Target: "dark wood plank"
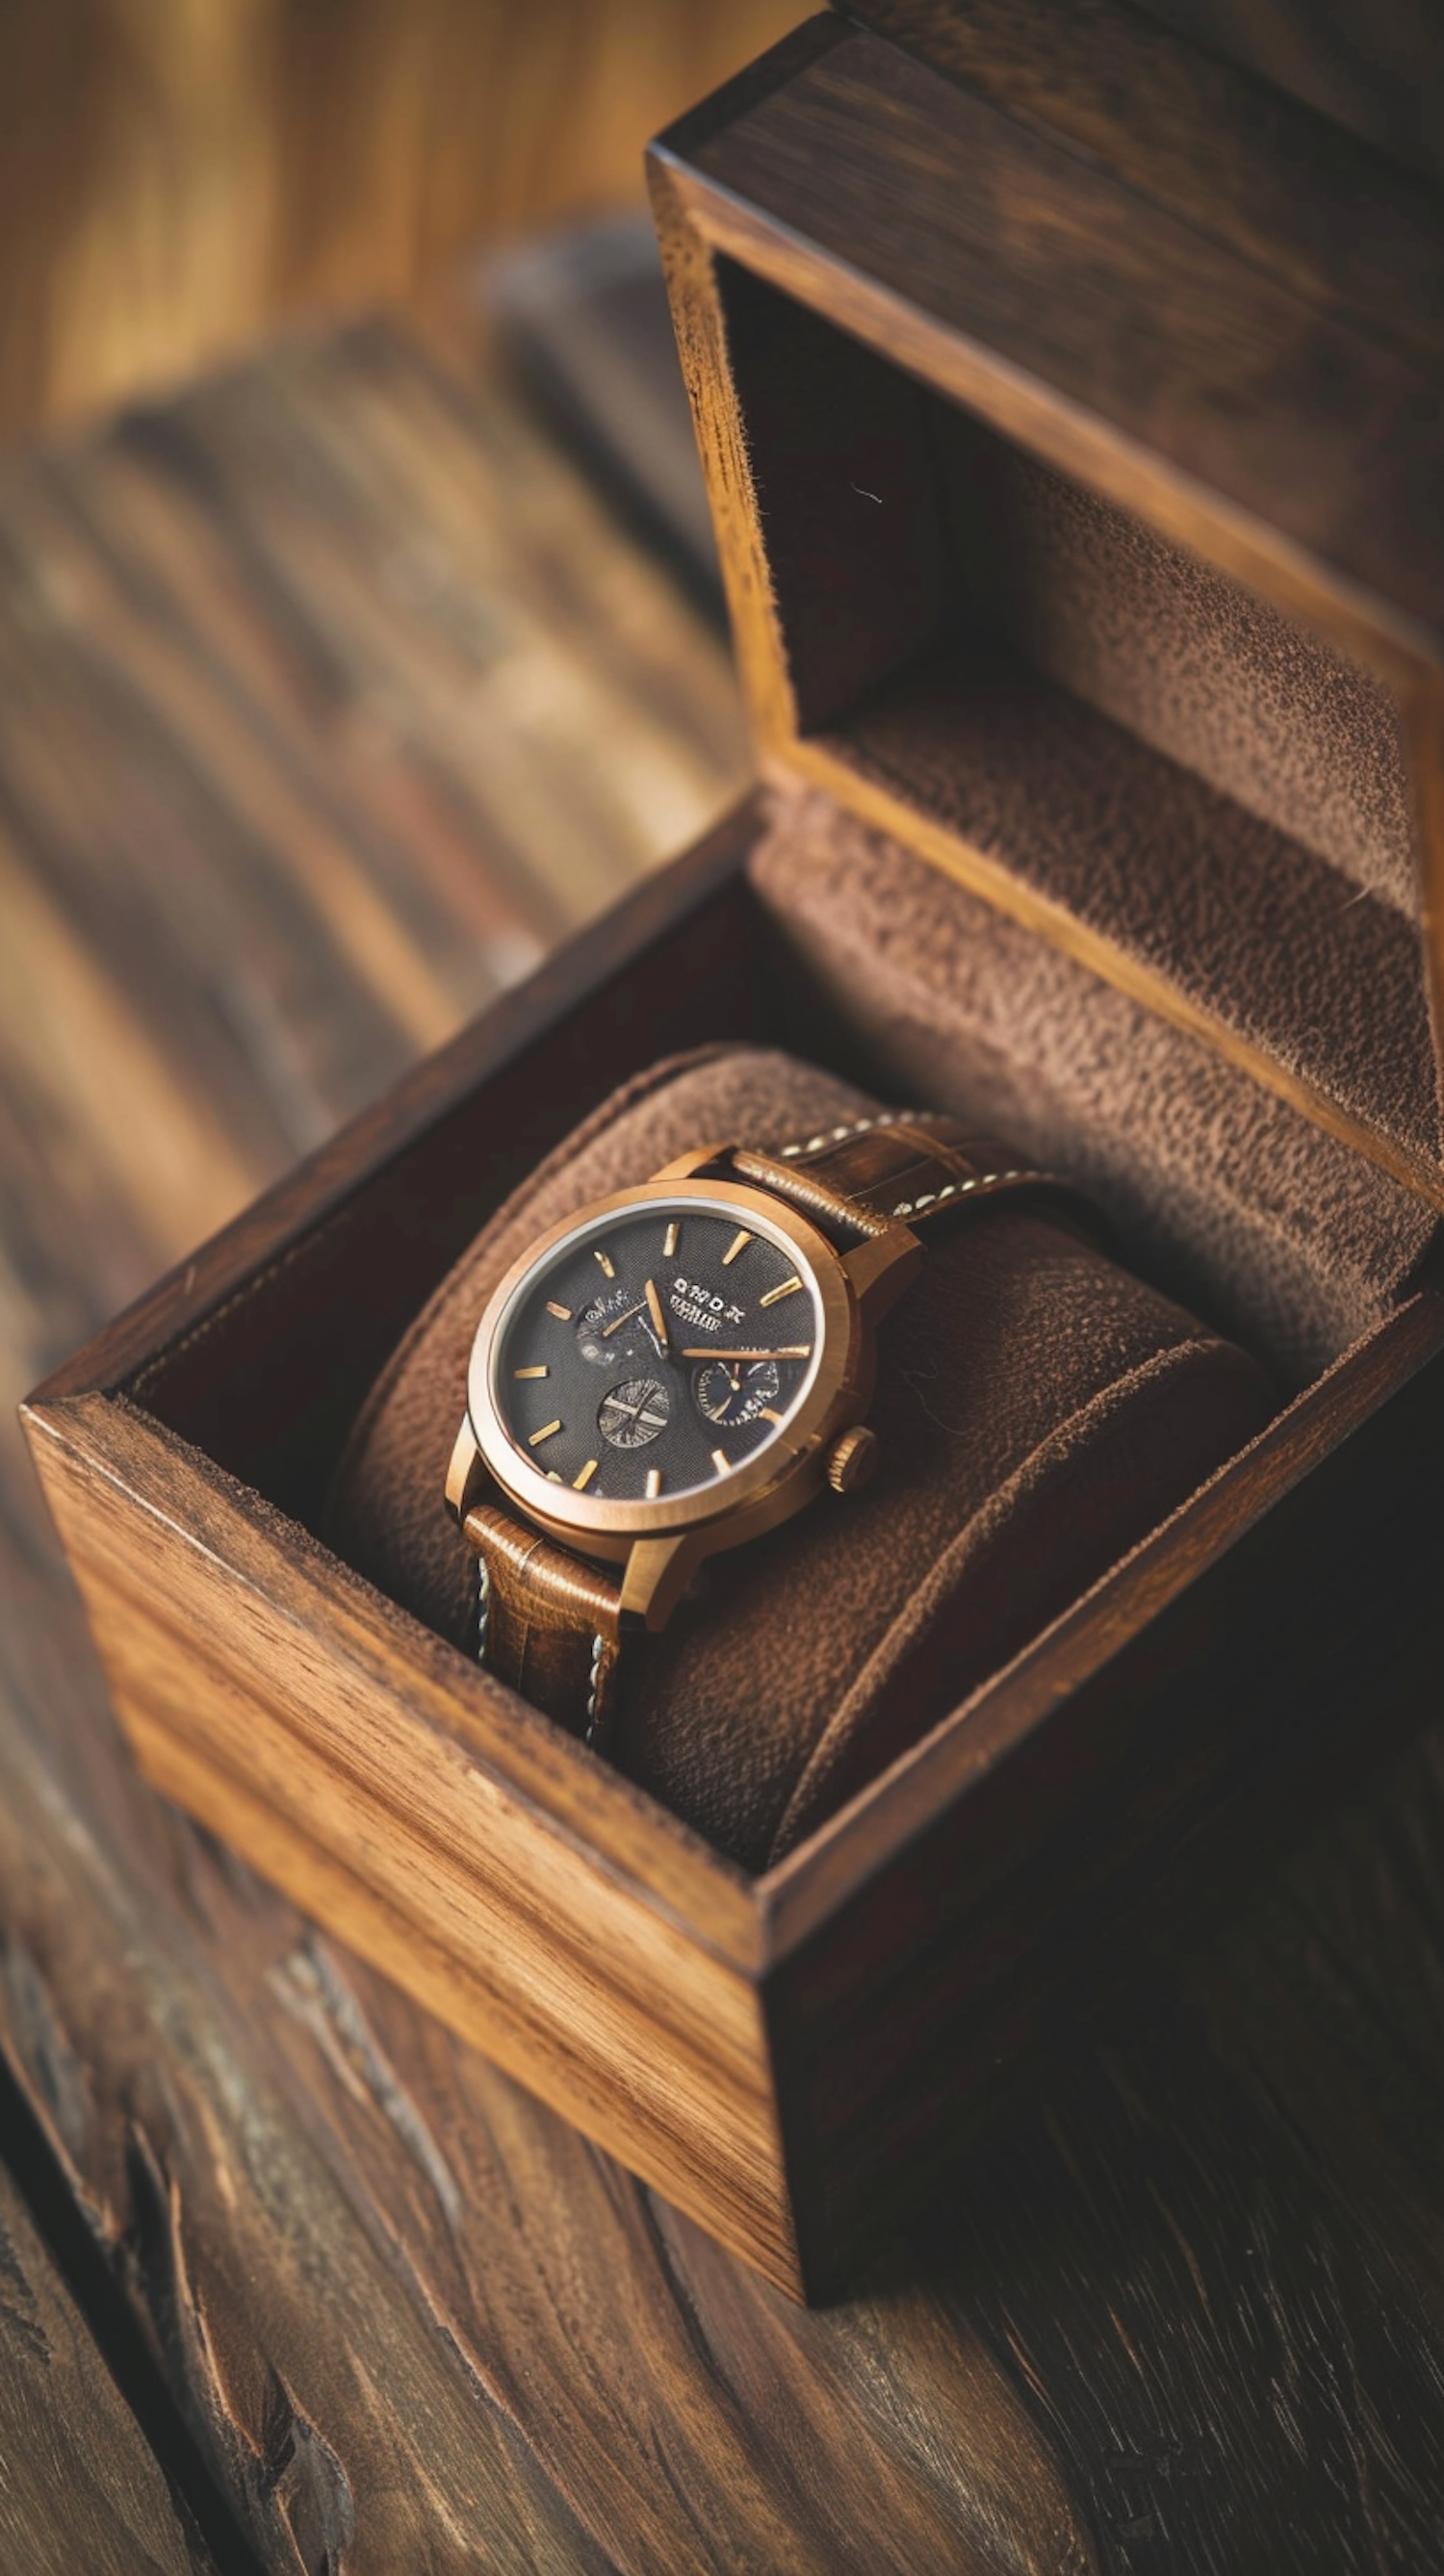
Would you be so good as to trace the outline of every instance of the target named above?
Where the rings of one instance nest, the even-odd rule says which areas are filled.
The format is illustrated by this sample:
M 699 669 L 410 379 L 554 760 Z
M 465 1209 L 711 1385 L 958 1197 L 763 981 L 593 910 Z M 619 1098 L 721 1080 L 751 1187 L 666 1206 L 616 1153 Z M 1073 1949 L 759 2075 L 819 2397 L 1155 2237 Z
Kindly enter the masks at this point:
M 847 14 L 920 55 L 1014 115 L 1068 141 L 1150 202 L 1216 238 L 1315 304 L 1436 364 L 1444 350 L 1444 211 L 1435 193 L 1373 148 L 1208 47 L 1208 39 L 1229 14 L 1215 5 L 1156 10 L 1205 40 L 1192 45 L 1121 0 L 851 0 Z M 1247 26 L 1257 32 L 1265 12 L 1251 7 Z M 1231 21 L 1245 34 L 1242 12 Z
M 38 980 L 66 999 L 61 1026 L 103 1025 L 125 1088 L 102 1102 L 99 1047 L 39 1047 L 13 1069 L 20 1095 L 61 1103 L 89 1095 L 97 1231 L 129 1201 L 158 1251 L 178 1254 L 487 1000 L 714 814 L 748 773 L 726 653 L 561 461 L 495 393 L 471 394 L 377 324 L 324 340 L 298 340 L 157 414 L 132 414 L 108 437 L 14 459 L 0 482 L 8 613 L 0 624 L 0 878 L 10 927 L 0 974 L 16 997 Z M 102 991 L 66 928 L 75 919 L 127 969 L 125 1001 Z M 22 1011 L 6 1013 L 5 1056 L 24 1044 Z
M 811 2315 L 788 2306 L 146 1792 L 121 1752 L 12 1432 L 0 1441 L 0 1867 L 5 2045 L 209 2462 L 269 2568 L 389 2576 L 397 2570 L 804 2570 L 804 2576 L 1146 2576 L 1150 2573 L 1417 2576 L 1444 2554 L 1438 2391 L 1444 2367 L 1444 2042 L 1443 1792 L 1432 1746 L 1397 1765 L 1354 1816 L 1339 1816 L 1132 2018 L 1033 2097 L 993 2157 L 957 2154 L 938 2198 L 843 2307 Z M 12 842 L 16 880 L 50 928 L 50 977 L 15 974 L 6 1021 L 2 1361 L 14 1394 L 207 1220 L 188 1194 L 206 1168 L 195 1135 L 252 1138 L 243 1160 L 274 1168 L 286 1151 L 264 1064 L 236 1050 L 188 1072 L 183 1039 L 161 1019 L 140 1092 L 134 1053 L 153 981 L 141 941 L 81 898 L 66 855 L 37 824 Z M 287 847 L 252 877 L 204 839 L 192 855 L 197 894 L 230 883 L 228 919 L 265 952 Z M 375 1020 L 366 976 L 333 964 L 338 1054 Z M 311 1044 L 305 994 L 292 984 L 276 1007 L 295 1045 Z M 157 1184 L 148 1157 L 166 1152 L 168 1102 L 187 1146 Z M 111 738 L 94 750 L 96 801 L 121 758 Z
M 1433 505 L 1444 418 L 1435 370 L 1317 304 L 1193 221 L 1144 199 L 1110 169 L 1041 126 L 1022 122 L 869 31 L 838 26 L 829 44 L 806 28 L 774 54 L 772 86 L 761 89 L 756 69 L 661 140 L 663 166 L 692 165 L 691 194 L 715 239 L 894 359 L 968 402 L 1086 481 L 1111 443 L 1116 495 L 1127 506 L 1130 474 L 1145 516 L 1170 475 L 1200 521 L 1211 495 L 1279 561 L 1325 568 L 1335 588 L 1356 586 L 1375 624 L 1426 650 L 1444 633 L 1444 563 Z M 872 212 L 860 243 L 858 209 Z
M 267 2568 L 308 2571 L 429 2565 L 599 2571 L 607 2565 L 491 2390 L 466 2334 L 458 2338 L 396 2270 L 393 2224 L 358 2212 L 343 2171 L 318 2158 L 313 2133 L 315 2092 L 328 2043 L 324 2026 L 288 2067 L 287 2033 L 306 2017 L 303 1992 L 287 2010 L 287 1967 L 306 1933 L 189 1828 L 181 1828 L 130 1779 L 85 1664 L 58 1569 L 13 1565 L 7 1587 L 25 1644 L 6 1658 L 6 2045 L 111 2263 L 130 2291 L 206 2460 Z M 418 2191 L 436 2196 L 444 2227 L 460 2221 L 465 2194 L 406 2087 L 370 2042 L 358 2002 L 336 2079 L 352 2120 L 368 2098 L 398 2134 Z M 65 1814 L 43 1816 L 66 1773 Z M 87 1771 L 101 1803 L 76 1803 Z
M 0 2567 L 19 2576 L 140 2576 L 214 2576 L 213 2561 L 176 2498 L 114 2381 L 10 2176 L 0 2166 Z
M 1435 183 L 1444 180 L 1444 68 L 1433 0 L 1334 0 L 1323 10 L 1311 0 L 1141 0 L 1142 7 L 1166 26 L 1228 56 Z

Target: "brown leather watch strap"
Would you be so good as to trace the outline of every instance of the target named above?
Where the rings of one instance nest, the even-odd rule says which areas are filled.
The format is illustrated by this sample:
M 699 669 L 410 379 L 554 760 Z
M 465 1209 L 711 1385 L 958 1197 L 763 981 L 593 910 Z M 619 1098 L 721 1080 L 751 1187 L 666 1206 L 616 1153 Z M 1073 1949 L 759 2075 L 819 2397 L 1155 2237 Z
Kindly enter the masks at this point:
M 614 1726 L 621 1615 L 620 1583 L 603 1568 L 570 1553 L 489 1502 L 475 1507 L 465 1516 L 464 1533 L 478 1557 L 478 1657 L 536 1707 L 605 1752 Z
M 851 1241 L 898 1221 L 914 1228 L 981 1198 L 1040 1191 L 1069 1202 L 1075 1218 L 1087 1220 L 1086 1203 L 1066 1184 L 998 1141 L 971 1137 L 959 1122 L 943 1113 L 894 1113 L 836 1128 L 784 1146 L 768 1156 L 737 1148 L 731 1162 L 738 1174 L 774 1190 L 829 1231 Z

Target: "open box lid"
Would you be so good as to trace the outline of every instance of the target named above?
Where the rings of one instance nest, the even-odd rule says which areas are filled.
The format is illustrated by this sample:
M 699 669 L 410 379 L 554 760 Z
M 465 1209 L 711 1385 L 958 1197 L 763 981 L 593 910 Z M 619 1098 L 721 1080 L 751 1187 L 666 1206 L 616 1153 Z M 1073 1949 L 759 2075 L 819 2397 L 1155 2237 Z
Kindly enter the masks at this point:
M 1444 216 L 1428 190 L 1313 113 L 1102 0 L 1062 76 L 1043 39 L 1067 20 L 1047 1 L 960 0 L 949 9 L 873 0 L 907 44 L 835 18 L 814 19 L 662 138 L 652 154 L 658 224 L 755 728 L 765 762 L 813 781 L 1239 1064 L 1442 1207 L 1441 1046 L 1444 997 Z

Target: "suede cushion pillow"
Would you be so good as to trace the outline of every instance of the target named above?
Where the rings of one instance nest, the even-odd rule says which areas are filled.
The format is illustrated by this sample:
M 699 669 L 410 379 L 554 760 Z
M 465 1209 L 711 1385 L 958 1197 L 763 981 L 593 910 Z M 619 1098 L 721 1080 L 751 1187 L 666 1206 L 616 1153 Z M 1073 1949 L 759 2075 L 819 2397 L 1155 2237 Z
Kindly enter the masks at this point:
M 865 1491 L 840 1501 L 827 1494 L 783 1527 L 710 1564 L 664 1634 L 629 1644 L 614 1760 L 729 1855 L 756 1869 L 776 1860 L 1035 1634 L 1257 1430 L 1271 1407 L 1258 1365 L 1034 1203 L 983 1201 L 928 1234 L 922 1271 L 880 1330 L 878 1388 L 869 1418 L 881 1437 L 880 1465 Z M 441 1634 L 464 1644 L 474 1597 L 474 1562 L 442 1505 L 444 1473 L 463 1412 L 468 1354 L 478 1315 L 495 1284 L 538 1232 L 613 1189 L 643 1180 L 690 1145 L 729 1139 L 772 1148 L 819 1128 L 874 1114 L 882 1104 L 826 1073 L 771 1050 L 716 1047 L 653 1067 L 607 1101 L 487 1223 L 407 1334 L 357 1420 L 333 1488 L 329 1535 L 342 1555 Z

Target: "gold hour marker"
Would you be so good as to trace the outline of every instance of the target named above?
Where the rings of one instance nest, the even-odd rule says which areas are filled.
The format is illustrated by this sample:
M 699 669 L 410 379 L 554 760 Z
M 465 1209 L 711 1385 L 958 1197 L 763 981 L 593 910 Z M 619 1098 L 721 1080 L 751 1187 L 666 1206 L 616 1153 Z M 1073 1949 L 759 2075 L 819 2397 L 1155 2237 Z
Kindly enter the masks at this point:
M 785 1418 L 782 1414 L 769 1407 L 761 1407 L 759 1417 L 773 1424 L 781 1424 Z
M 528 1444 L 534 1447 L 552 1436 L 563 1427 L 559 1416 L 530 1435 Z
M 585 1490 L 597 1470 L 599 1461 L 593 1457 L 587 1461 L 573 1481 L 573 1489 L 579 1491 Z
M 664 1351 L 671 1348 L 671 1339 L 655 1282 L 649 1278 L 645 1284 L 645 1297 L 651 1320 L 652 1327 L 659 1344 Z
M 606 1278 L 611 1279 L 615 1278 L 615 1268 L 608 1254 L 603 1249 L 596 1249 L 594 1253 L 595 1258 Z
M 751 1230 L 740 1228 L 723 1257 L 723 1266 L 729 1266 L 740 1254 L 752 1239 Z
M 727 1471 L 729 1463 L 727 1456 L 721 1448 L 717 1447 L 712 1450 L 711 1457 L 714 1467 L 719 1473 Z
M 572 1320 L 572 1310 L 565 1306 L 554 1301 L 547 1301 L 546 1311 L 558 1320 L 568 1321 Z
M 667 1227 L 663 1245 L 664 1258 L 673 1257 L 677 1252 L 679 1236 L 679 1223 L 674 1220 Z
M 535 1365 L 516 1369 L 513 1374 L 517 1380 L 537 1380 L 544 1379 L 550 1374 L 547 1365 Z
M 799 1275 L 795 1273 L 763 1295 L 759 1302 L 763 1308 L 773 1305 L 789 1295 L 801 1289 L 802 1283 Z
M 647 1472 L 645 1491 L 647 1499 L 655 1499 L 660 1495 L 662 1484 L 662 1474 L 659 1468 L 654 1467 Z

